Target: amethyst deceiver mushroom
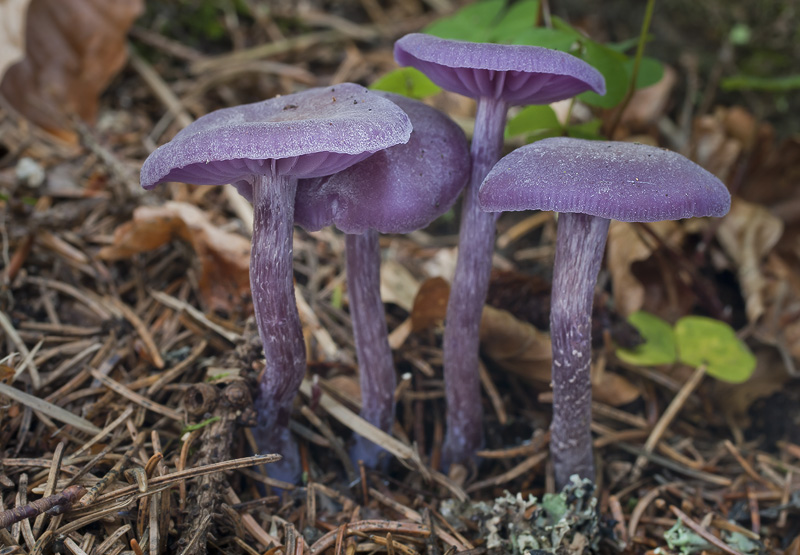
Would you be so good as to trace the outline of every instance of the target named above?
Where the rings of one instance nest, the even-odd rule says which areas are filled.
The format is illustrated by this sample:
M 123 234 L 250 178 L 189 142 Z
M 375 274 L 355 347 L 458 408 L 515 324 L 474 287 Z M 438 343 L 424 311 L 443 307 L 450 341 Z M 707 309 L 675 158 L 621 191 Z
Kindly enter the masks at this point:
M 317 88 L 256 103 L 218 110 L 198 119 L 149 156 L 142 167 L 140 184 L 147 189 L 168 181 L 215 185 L 231 183 L 250 187 L 254 206 L 254 225 L 251 254 L 250 277 L 255 315 L 266 358 L 266 366 L 261 377 L 256 405 L 258 425 L 253 432 L 262 451 L 282 454 L 282 462 L 270 466 L 270 474 L 281 479 L 294 482 L 300 475 L 299 453 L 288 429 L 292 403 L 306 370 L 305 346 L 294 297 L 292 263 L 292 237 L 294 217 L 294 202 L 298 179 L 318 177 L 340 171 L 385 148 L 407 142 L 412 131 L 408 116 L 395 104 L 359 85 L 347 83 L 331 87 Z
M 633 143 L 592 141 L 567 138 L 549 138 L 520 148 L 501 159 L 487 176 L 480 188 L 479 202 L 482 209 L 491 212 L 530 210 L 543 210 L 559 212 L 551 304 L 553 411 L 550 446 L 558 489 L 567 484 L 572 473 L 594 480 L 591 429 L 591 314 L 593 294 L 604 251 L 610 219 L 631 222 L 649 222 L 707 216 L 722 217 L 730 209 L 730 195 L 724 184 L 709 172 L 677 153 L 651 146 Z
M 332 223 L 346 233 L 346 264 L 351 315 L 358 360 L 362 401 L 361 417 L 389 434 L 394 420 L 395 371 L 388 339 L 385 313 L 380 294 L 380 251 L 377 233 L 406 233 L 425 227 L 451 207 L 468 180 L 470 162 L 467 141 L 463 132 L 450 118 L 423 103 L 390 93 L 375 92 L 394 102 L 407 113 L 414 128 L 408 143 L 388 148 L 345 170 L 328 177 L 300 181 L 295 203 L 295 223 L 309 230 L 317 230 Z M 376 466 L 382 453 L 380 447 L 358 435 L 352 451 L 353 460 L 363 460 L 368 467 Z
M 400 65 L 412 66 L 426 74 L 436 84 L 448 90 L 477 99 L 477 111 L 471 148 L 472 168 L 470 181 L 465 190 L 459 240 L 459 255 L 447 309 L 444 343 L 444 368 L 447 407 L 447 433 L 444 446 L 443 463 L 465 462 L 483 443 L 482 418 L 478 365 L 479 333 L 480 319 L 488 288 L 495 234 L 495 216 L 480 210 L 477 203 L 478 188 L 488 172 L 501 156 L 507 110 L 512 105 L 545 104 L 571 97 L 587 90 L 605 94 L 605 84 L 602 75 L 588 64 L 570 54 L 541 47 L 462 42 L 421 34 L 409 34 L 397 41 L 394 50 L 395 58 Z

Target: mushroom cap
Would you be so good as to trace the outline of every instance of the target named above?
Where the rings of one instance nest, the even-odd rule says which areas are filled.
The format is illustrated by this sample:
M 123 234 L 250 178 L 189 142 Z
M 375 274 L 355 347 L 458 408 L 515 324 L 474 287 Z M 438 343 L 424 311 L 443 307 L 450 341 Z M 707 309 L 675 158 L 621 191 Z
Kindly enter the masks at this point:
M 488 174 L 480 187 L 479 202 L 482 209 L 489 212 L 526 210 L 530 209 L 578 213 L 629 222 L 648 222 L 706 216 L 724 216 L 730 208 L 730 195 L 724 184 L 712 174 L 680 154 L 660 148 L 637 143 L 596 141 L 558 137 L 546 139 L 521 147 L 501 159 Z
M 603 76 L 589 64 L 570 54 L 542 47 L 468 42 L 445 39 L 418 33 L 404 36 L 395 43 L 394 52 L 396 61 L 403 66 L 412 66 L 426 74 L 433 82 L 445 89 L 473 98 L 486 97 L 502 100 L 512 105 L 545 104 L 572 97 L 589 89 L 599 94 L 605 94 L 605 82 Z
M 406 233 L 426 226 L 452 206 L 469 177 L 470 159 L 467 141 L 463 131 L 446 115 L 418 101 L 390 93 L 376 91 L 372 94 L 380 95 L 394 102 L 408 114 L 413 126 L 413 131 L 407 143 L 388 148 L 349 168 L 327 177 L 303 180 L 298 183 L 295 205 L 295 223 L 309 230 L 317 230 L 332 223 L 345 233 L 361 233 L 371 228 L 383 233 Z
M 315 177 L 339 171 L 384 148 L 407 142 L 411 132 L 411 124 L 406 114 L 395 104 L 359 85 L 345 83 L 330 87 L 316 88 L 255 103 L 221 109 L 201 117 L 181 131 L 168 143 L 160 147 L 147 158 L 141 170 L 141 184 L 147 190 L 165 181 L 178 181 L 195 184 L 218 185 L 252 180 L 252 176 L 274 172 L 299 178 Z

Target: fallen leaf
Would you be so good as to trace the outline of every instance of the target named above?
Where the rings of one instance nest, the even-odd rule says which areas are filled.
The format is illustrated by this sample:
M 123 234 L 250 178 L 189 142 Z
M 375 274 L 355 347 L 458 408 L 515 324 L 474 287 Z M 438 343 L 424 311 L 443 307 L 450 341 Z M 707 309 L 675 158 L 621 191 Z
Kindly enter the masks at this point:
M 97 256 L 106 260 L 119 260 L 128 258 L 136 254 L 151 251 L 179 237 L 190 243 L 198 256 L 201 268 L 198 285 L 206 306 L 211 310 L 230 311 L 241 304 L 241 300 L 250 294 L 249 271 L 250 241 L 245 237 L 219 229 L 211 223 L 205 213 L 194 205 L 180 202 L 169 202 L 159 207 L 142 206 L 134 211 L 133 220 L 122 225 L 115 231 L 113 245 L 101 249 Z
M 608 235 L 607 258 L 607 266 L 611 275 L 613 296 L 618 314 L 624 317 L 644 308 L 646 291 L 645 285 L 633 274 L 632 267 L 634 263 L 650 259 L 656 247 L 654 240 L 638 232 L 634 224 L 612 220 Z M 679 246 L 683 239 L 684 233 L 680 225 L 672 220 L 648 224 L 657 236 L 671 246 Z
M 730 135 L 729 130 L 726 126 L 726 117 L 728 112 L 726 108 L 718 107 L 713 114 L 699 117 L 695 122 L 693 132 L 692 159 L 726 183 L 738 159 L 744 148 L 743 142 L 737 138 Z
M 527 380 L 550 383 L 552 358 L 550 336 L 526 322 L 520 321 L 507 311 L 499 310 L 487 305 L 484 308 L 481 320 L 480 333 L 481 353 L 496 365 Z
M 392 303 L 397 305 L 409 312 L 412 310 L 415 296 L 419 288 L 419 283 L 407 269 L 401 264 L 395 260 L 389 259 L 381 264 L 380 275 L 380 294 L 385 303 Z
M 632 383 L 622 376 L 615 373 L 606 371 L 600 372 L 595 371 L 597 366 L 593 365 L 591 374 L 592 392 L 592 399 L 611 406 L 618 407 L 626 405 L 636 400 L 641 396 L 641 392 Z
M 638 90 L 634 93 L 621 118 L 621 123 L 626 127 L 638 130 L 654 123 L 664 114 L 673 89 L 677 81 L 677 73 L 671 66 L 664 66 L 664 72 L 662 78 L 655 84 Z
M 126 33 L 143 8 L 143 0 L 32 0 L 28 7 L 25 28 L 25 58 L 8 68 L 0 84 L 0 92 L 18 112 L 47 131 L 69 142 L 75 142 L 77 138 L 69 121 L 70 117 L 77 116 L 87 122 L 93 122 L 96 116 L 99 96 L 126 61 Z M 0 45 L 1 53 L 6 45 Z
M 440 277 L 434 277 L 423 282 L 416 294 L 410 316 L 411 320 L 411 328 L 413 333 L 419 333 L 444 323 L 450 287 L 447 281 Z
M 24 30 L 25 14 L 31 0 L 0 0 L 0 82 L 8 67 L 24 58 Z
M 764 259 L 781 238 L 784 228 L 783 222 L 762 206 L 734 198 L 728 215 L 722 221 L 717 230 L 717 238 L 725 251 L 735 265 L 741 289 L 746 305 L 746 314 L 750 323 L 755 323 L 765 312 L 765 293 L 767 282 L 762 270 Z

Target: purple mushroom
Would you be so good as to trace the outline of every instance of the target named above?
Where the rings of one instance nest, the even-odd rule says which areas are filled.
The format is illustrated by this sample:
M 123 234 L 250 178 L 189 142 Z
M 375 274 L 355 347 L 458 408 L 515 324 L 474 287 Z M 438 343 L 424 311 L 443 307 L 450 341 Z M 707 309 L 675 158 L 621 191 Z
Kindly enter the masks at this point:
M 591 360 L 591 313 L 593 293 L 602 260 L 610 219 L 631 222 L 648 222 L 706 216 L 724 216 L 730 208 L 730 195 L 724 184 L 709 172 L 675 152 L 636 143 L 590 141 L 570 138 L 549 138 L 517 149 L 498 162 L 480 186 L 479 202 L 482 209 L 491 212 L 514 211 L 535 209 L 560 212 L 558 228 L 551 303 L 553 414 L 550 443 L 557 486 L 562 488 L 572 474 L 594 480 L 594 465 L 592 453 L 590 364 Z
M 470 181 L 465 191 L 459 241 L 459 256 L 448 304 L 444 341 L 444 367 L 447 407 L 447 429 L 443 457 L 444 464 L 466 461 L 483 444 L 482 413 L 478 368 L 479 328 L 480 319 L 487 292 L 495 234 L 495 216 L 480 210 L 477 203 L 478 188 L 486 175 L 501 156 L 507 110 L 510 105 L 545 104 L 571 97 L 587 90 L 605 94 L 605 84 L 602 75 L 585 62 L 569 54 L 540 47 L 473 43 L 443 39 L 423 34 L 410 34 L 397 41 L 393 50 L 399 65 L 416 67 L 442 88 L 477 99 L 477 112 L 471 149 L 472 169 Z
M 313 89 L 252 104 L 222 109 L 201 117 L 148 157 L 141 170 L 141 185 L 147 189 L 166 181 L 216 185 L 230 183 L 249 188 L 254 206 L 254 225 L 251 254 L 250 275 L 255 316 L 267 359 L 257 400 L 258 427 L 253 431 L 261 450 L 283 455 L 283 461 L 269 466 L 273 476 L 294 482 L 300 474 L 299 453 L 288 429 L 292 402 L 306 370 L 305 349 L 299 317 L 294 300 L 292 264 L 292 236 L 294 217 L 294 202 L 298 179 L 318 177 L 340 171 L 385 148 L 407 142 L 412 131 L 408 116 L 395 104 L 358 85 L 349 84 Z
M 380 252 L 377 233 L 406 233 L 426 226 L 450 208 L 468 180 L 470 160 L 466 138 L 460 128 L 444 114 L 417 101 L 389 93 L 375 92 L 394 102 L 407 113 L 414 128 L 408 143 L 388 148 L 353 166 L 332 176 L 300 181 L 295 203 L 295 223 L 313 231 L 332 223 L 346 233 L 346 262 L 351 315 L 358 358 L 362 401 L 362 417 L 385 432 L 390 432 L 394 419 L 395 370 L 388 341 L 385 313 L 380 295 Z M 378 463 L 382 449 L 359 435 L 352 452 L 353 458 L 373 467 Z

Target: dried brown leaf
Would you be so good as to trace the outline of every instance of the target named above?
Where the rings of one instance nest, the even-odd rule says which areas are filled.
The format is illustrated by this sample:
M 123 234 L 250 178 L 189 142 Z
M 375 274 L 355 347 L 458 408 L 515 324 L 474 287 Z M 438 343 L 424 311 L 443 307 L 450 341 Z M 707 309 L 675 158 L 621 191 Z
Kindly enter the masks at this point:
M 434 277 L 423 282 L 416 294 L 410 316 L 412 332 L 418 333 L 444 323 L 450 287 L 446 280 L 440 277 Z
M 413 306 L 415 296 L 419 288 L 419 283 L 409 271 L 401 264 L 395 260 L 389 259 L 381 264 L 380 277 L 380 292 L 384 302 L 396 304 L 405 310 L 410 312 Z
M 742 293 L 746 303 L 746 313 L 749 321 L 754 324 L 765 312 L 765 291 L 767 284 L 762 268 L 765 258 L 782 236 L 784 227 L 783 222 L 762 206 L 734 198 L 728 215 L 722 221 L 717 231 L 717 237 L 721 245 L 735 265 Z
M 142 0 L 32 0 L 28 8 L 25 26 L 25 58 L 7 70 L 0 86 L 0 91 L 12 106 L 24 116 L 44 129 L 65 140 L 74 142 L 76 137 L 69 123 L 69 117 L 77 116 L 91 123 L 96 117 L 99 96 L 126 61 L 126 33 L 143 8 Z
M 715 110 L 714 114 L 699 117 L 694 123 L 693 138 L 692 159 L 723 181 L 727 181 L 744 147 L 742 141 L 729 134 L 729 130 L 726 126 L 727 109 L 720 107 Z
M 219 229 L 211 223 L 205 213 L 194 205 L 178 202 L 168 202 L 162 207 L 139 207 L 134 212 L 133 220 L 122 225 L 115 232 L 113 245 L 104 248 L 97 254 L 101 259 L 118 260 L 128 258 L 135 254 L 154 250 L 177 237 L 190 243 L 198 256 L 201 269 L 198 284 L 206 305 L 213 310 L 229 311 L 249 294 L 249 269 L 250 241 L 244 237 Z
M 617 407 L 630 403 L 639 398 L 641 394 L 638 388 L 625 378 L 617 374 L 610 372 L 595 372 L 593 366 L 592 379 L 592 395 L 593 399 L 605 404 Z
M 481 352 L 498 366 L 527 380 L 549 383 L 552 359 L 550 336 L 526 322 L 522 322 L 506 311 L 496 309 L 490 306 L 484 306 L 480 331 Z
M 652 240 L 639 233 L 634 224 L 616 221 L 612 221 L 608 236 L 607 265 L 611 274 L 613 294 L 617 311 L 621 316 L 627 316 L 640 309 L 644 306 L 645 298 L 645 287 L 634 274 L 632 270 L 632 264 L 649 259 L 653 253 L 656 246 Z M 654 232 L 669 245 L 679 245 L 683 238 L 683 230 L 677 222 L 671 221 L 665 221 L 648 224 Z
M 636 91 L 621 118 L 621 123 L 626 127 L 633 129 L 641 129 L 646 126 L 654 123 L 663 115 L 677 80 L 677 73 L 671 66 L 665 66 L 662 78 L 656 83 L 650 86 Z
M 31 0 L 0 0 L 0 82 L 8 67 L 24 58 L 24 30 L 25 14 Z

